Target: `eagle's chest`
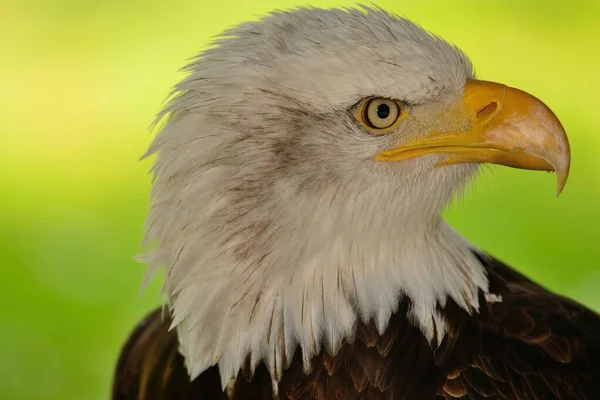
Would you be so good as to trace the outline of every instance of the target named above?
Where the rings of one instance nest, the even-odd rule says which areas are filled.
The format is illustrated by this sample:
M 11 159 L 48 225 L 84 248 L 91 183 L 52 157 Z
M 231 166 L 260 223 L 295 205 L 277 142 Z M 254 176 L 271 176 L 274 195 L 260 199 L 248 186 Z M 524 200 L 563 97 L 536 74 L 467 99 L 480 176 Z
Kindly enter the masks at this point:
M 307 400 L 352 399 L 376 400 L 381 399 L 435 399 L 452 365 L 446 361 L 437 366 L 431 347 L 421 332 L 406 320 L 406 307 L 401 307 L 392 318 L 388 328 L 383 335 L 379 334 L 373 324 L 359 324 L 354 340 L 350 343 L 345 343 L 334 356 L 330 356 L 326 351 L 322 351 L 312 359 L 312 371 L 307 375 L 303 367 L 301 349 L 297 350 L 290 365 L 285 371 L 276 389 L 280 399 L 303 399 Z M 260 364 L 252 377 L 241 371 L 230 394 L 232 399 L 274 399 L 271 378 L 264 365 Z

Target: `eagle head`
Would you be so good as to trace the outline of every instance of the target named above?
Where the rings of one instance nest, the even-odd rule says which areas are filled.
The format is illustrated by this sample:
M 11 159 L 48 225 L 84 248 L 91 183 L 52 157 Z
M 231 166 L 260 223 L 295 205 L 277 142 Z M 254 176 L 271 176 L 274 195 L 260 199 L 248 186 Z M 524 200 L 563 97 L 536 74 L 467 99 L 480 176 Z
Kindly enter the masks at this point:
M 252 368 L 263 360 L 276 381 L 300 345 L 307 370 L 310 358 L 323 348 L 333 354 L 345 340 L 352 340 L 357 321 L 373 321 L 382 333 L 402 298 L 410 300 L 410 319 L 434 345 L 445 335 L 445 322 L 437 310 L 450 299 L 469 312 L 477 312 L 480 293 L 490 294 L 485 272 L 472 252 L 473 246 L 444 223 L 440 213 L 456 192 L 460 191 L 483 163 L 557 172 L 559 192 L 563 187 L 569 168 L 569 145 L 559 120 L 543 103 L 527 93 L 500 84 L 476 80 L 471 63 L 460 50 L 409 21 L 377 9 L 325 10 L 313 8 L 273 13 L 259 21 L 243 24 L 227 31 L 187 67 L 189 74 L 175 89 L 175 94 L 161 114 L 167 120 L 147 153 L 156 153 L 151 208 L 147 221 L 146 240 L 156 248 L 144 258 L 151 268 L 166 268 L 165 289 L 189 372 L 193 376 L 218 363 L 224 386 L 248 360 Z

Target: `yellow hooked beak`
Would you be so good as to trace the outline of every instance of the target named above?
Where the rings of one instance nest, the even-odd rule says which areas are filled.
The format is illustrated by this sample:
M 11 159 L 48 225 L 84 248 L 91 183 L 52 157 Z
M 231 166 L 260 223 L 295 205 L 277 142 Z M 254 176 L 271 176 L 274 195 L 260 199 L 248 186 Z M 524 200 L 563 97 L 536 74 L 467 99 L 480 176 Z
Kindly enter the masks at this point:
M 400 161 L 432 153 L 448 153 L 447 157 L 436 166 L 464 163 L 493 163 L 518 168 L 534 170 L 555 171 L 557 175 L 557 191 L 559 195 L 567 181 L 570 165 L 570 149 L 566 134 L 556 115 L 542 102 L 528 93 L 496 83 L 474 80 L 470 80 L 466 83 L 462 100 L 461 117 L 465 117 L 469 127 L 462 131 L 436 133 L 409 143 L 400 147 L 379 153 L 375 159 L 385 161 Z

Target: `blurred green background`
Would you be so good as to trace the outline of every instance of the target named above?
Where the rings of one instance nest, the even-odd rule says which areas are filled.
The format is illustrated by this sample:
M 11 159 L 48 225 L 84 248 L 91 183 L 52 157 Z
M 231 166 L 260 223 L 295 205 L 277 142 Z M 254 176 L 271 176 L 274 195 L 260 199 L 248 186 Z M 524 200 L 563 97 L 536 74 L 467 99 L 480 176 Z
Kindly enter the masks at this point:
M 108 399 L 111 377 L 119 348 L 136 322 L 148 311 L 159 304 L 159 276 L 142 295 L 137 294 L 145 268 L 131 259 L 139 250 L 149 188 L 149 161 L 137 162 L 152 138 L 147 129 L 170 89 L 183 75 L 176 71 L 214 35 L 230 25 L 255 18 L 275 8 L 287 8 L 305 3 L 290 0 L 164 1 L 5 0 L 0 3 L 0 127 L 0 391 L 0 399 Z M 600 115 L 598 111 L 600 59 L 600 1 L 570 1 L 441 1 L 377 1 L 378 5 L 406 16 L 462 47 L 470 55 L 481 78 L 499 81 L 527 90 L 544 100 L 561 118 L 570 136 L 573 161 L 570 178 L 563 195 L 556 200 L 553 175 L 497 168 L 488 168 L 467 196 L 447 213 L 451 223 L 471 240 L 547 286 L 600 310 L 600 156 Z M 309 4 L 324 6 L 353 4 L 348 2 L 313 1 Z

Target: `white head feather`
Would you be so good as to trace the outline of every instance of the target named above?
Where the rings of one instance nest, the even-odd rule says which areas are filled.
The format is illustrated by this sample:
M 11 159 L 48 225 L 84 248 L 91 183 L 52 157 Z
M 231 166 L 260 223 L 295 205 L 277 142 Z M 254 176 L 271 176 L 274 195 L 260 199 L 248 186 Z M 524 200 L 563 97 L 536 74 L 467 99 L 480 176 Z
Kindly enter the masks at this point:
M 478 308 L 478 291 L 488 292 L 485 272 L 471 252 L 471 246 L 443 222 L 440 211 L 478 169 L 474 163 L 434 168 L 441 155 L 429 155 L 398 163 L 375 161 L 375 153 L 446 126 L 450 118 L 437 118 L 460 101 L 465 81 L 473 75 L 470 62 L 458 49 L 407 21 L 375 9 L 354 10 L 303 9 L 274 13 L 258 22 L 244 24 L 225 32 L 215 46 L 199 55 L 188 68 L 190 75 L 176 87 L 176 95 L 162 113 L 170 118 L 147 152 L 157 153 L 151 210 L 147 222 L 147 243 L 156 243 L 156 250 L 145 257 L 151 268 L 166 267 L 164 288 L 170 299 L 182 351 L 192 378 L 217 363 L 225 387 L 249 356 L 253 367 L 264 360 L 275 382 L 291 360 L 297 345 L 302 347 L 306 370 L 310 368 L 309 360 L 324 347 L 334 354 L 344 340 L 352 340 L 357 321 L 374 320 L 381 333 L 404 296 L 412 305 L 409 317 L 432 343 L 443 338 L 446 323 L 435 309 L 449 298 L 468 311 Z M 352 115 L 356 103 L 371 95 L 399 99 L 409 105 L 411 117 L 390 135 L 368 135 Z

